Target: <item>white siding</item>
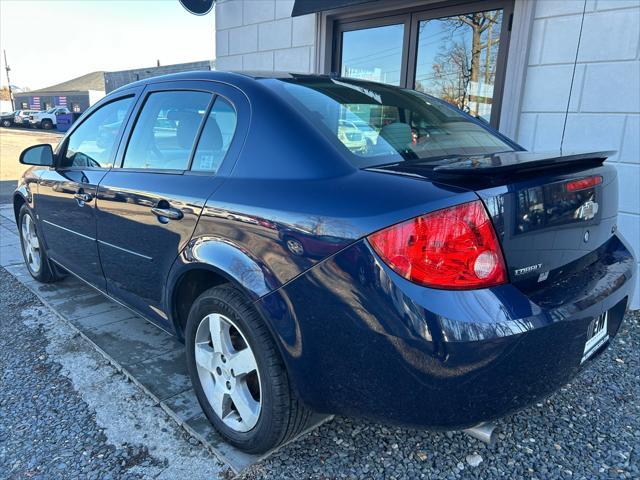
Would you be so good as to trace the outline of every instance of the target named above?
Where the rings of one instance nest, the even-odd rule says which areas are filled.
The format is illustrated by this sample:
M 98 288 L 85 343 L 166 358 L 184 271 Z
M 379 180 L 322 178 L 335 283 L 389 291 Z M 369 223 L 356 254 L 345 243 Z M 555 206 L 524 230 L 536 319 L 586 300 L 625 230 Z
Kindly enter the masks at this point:
M 635 250 L 640 255 L 640 74 L 640 3 L 636 0 L 546 0 L 537 3 L 530 47 L 517 139 L 526 148 L 539 151 L 559 149 L 564 129 L 564 150 L 612 149 L 619 152 L 610 161 L 618 167 L 620 192 L 619 201 L 619 229 Z M 632 308 L 640 308 L 640 293 L 637 280 Z M 581 35 L 579 34 L 584 10 L 584 21 Z M 640 264 L 636 275 L 640 278 Z
M 272 71 L 277 70 L 306 73 L 311 72 L 315 64 L 316 16 L 312 15 L 290 18 L 294 2 L 290 0 L 219 0 L 215 5 L 216 31 L 216 69 L 221 70 L 233 70 L 237 71 L 258 70 Z

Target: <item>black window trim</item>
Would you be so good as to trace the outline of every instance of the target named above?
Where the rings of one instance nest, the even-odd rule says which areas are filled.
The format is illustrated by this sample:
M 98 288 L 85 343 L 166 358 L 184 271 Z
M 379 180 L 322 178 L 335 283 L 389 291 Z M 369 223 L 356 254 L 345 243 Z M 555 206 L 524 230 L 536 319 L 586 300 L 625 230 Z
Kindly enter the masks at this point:
M 214 92 L 214 96 L 205 114 L 204 119 L 196 136 L 194 147 L 191 154 L 188 169 L 184 171 L 184 174 L 191 175 L 215 176 L 225 161 L 228 153 L 236 135 L 238 123 L 238 112 L 236 106 L 230 99 L 223 95 Z M 210 114 L 213 109 L 218 98 L 221 98 L 229 104 L 234 111 L 236 118 L 236 127 L 234 130 L 232 137 L 220 163 L 219 167 L 215 172 L 203 170 L 198 170 L 196 171 L 192 170 L 193 162 L 203 132 Z
M 108 171 L 115 167 L 115 163 L 119 147 L 125 127 L 137 103 L 137 92 L 134 91 L 121 94 L 122 95 L 101 103 L 96 104 L 92 109 L 86 111 L 86 116 L 83 115 L 80 119 L 67 133 L 60 144 L 60 146 L 55 153 L 53 169 L 57 171 L 84 171 L 88 170 L 97 171 Z M 115 102 L 123 100 L 131 97 L 133 100 L 128 108 L 126 113 L 116 135 L 117 143 L 110 156 L 111 163 L 109 167 L 64 166 L 60 166 L 60 161 L 66 154 L 68 146 L 69 140 L 76 130 L 90 118 L 95 113 L 105 107 Z
M 497 129 L 499 125 L 506 70 L 507 57 L 511 32 L 510 28 L 515 0 L 460 0 L 453 3 L 438 3 L 401 8 L 394 10 L 356 16 L 340 15 L 331 18 L 332 28 L 332 40 L 326 45 L 331 48 L 330 63 L 332 74 L 340 75 L 342 59 L 342 36 L 344 32 L 390 25 L 404 24 L 404 33 L 401 66 L 400 87 L 413 89 L 415 85 L 415 77 L 417 57 L 418 31 L 419 22 L 424 20 L 440 18 L 474 12 L 499 9 L 503 9 L 500 42 L 497 59 L 496 80 L 494 86 L 494 94 L 491 113 L 490 126 Z

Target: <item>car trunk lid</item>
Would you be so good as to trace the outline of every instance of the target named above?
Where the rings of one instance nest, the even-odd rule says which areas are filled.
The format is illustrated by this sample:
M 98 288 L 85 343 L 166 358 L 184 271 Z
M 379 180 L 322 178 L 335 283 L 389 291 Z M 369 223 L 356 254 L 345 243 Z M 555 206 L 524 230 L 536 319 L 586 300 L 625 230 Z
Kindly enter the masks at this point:
M 456 156 L 421 162 L 406 162 L 370 168 L 370 170 L 411 176 L 475 191 L 485 204 L 501 244 L 511 283 L 532 289 L 540 282 L 561 276 L 565 267 L 581 258 L 590 258 L 590 254 L 607 241 L 616 230 L 618 192 L 615 168 L 604 164 L 605 159 L 615 152 L 593 152 L 564 154 L 543 154 L 524 152 L 509 152 L 482 156 Z

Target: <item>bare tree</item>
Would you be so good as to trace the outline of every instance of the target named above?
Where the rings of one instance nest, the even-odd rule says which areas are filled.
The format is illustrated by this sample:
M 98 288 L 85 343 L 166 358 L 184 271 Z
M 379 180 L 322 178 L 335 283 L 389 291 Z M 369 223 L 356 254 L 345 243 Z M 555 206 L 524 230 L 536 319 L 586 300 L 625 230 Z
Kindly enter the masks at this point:
M 501 18 L 501 10 L 486 12 L 476 12 L 440 20 L 446 22 L 449 32 L 448 39 L 443 40 L 440 46 L 440 50 L 434 58 L 433 71 L 430 92 L 472 114 L 478 115 L 478 105 L 489 101 L 481 91 L 481 85 L 491 85 L 495 72 L 495 60 L 499 43 L 499 22 Z M 417 78 L 417 87 L 425 89 L 426 83 Z M 470 49 L 465 36 L 470 29 L 471 41 Z M 484 63 L 481 59 L 484 50 Z

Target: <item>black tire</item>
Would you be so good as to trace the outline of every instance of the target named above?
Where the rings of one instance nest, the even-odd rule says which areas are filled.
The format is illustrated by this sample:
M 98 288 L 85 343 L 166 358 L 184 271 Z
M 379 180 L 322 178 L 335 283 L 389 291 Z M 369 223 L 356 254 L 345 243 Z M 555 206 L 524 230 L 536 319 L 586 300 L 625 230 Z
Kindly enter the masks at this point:
M 285 367 L 270 333 L 259 314 L 243 294 L 231 285 L 222 285 L 208 290 L 201 294 L 192 305 L 188 318 L 185 335 L 187 362 L 189 372 L 199 402 L 205 414 L 212 424 L 229 443 L 246 452 L 261 453 L 271 449 L 290 439 L 302 431 L 307 425 L 311 412 L 300 403 L 290 385 Z M 261 389 L 260 393 L 261 409 L 257 422 L 253 428 L 246 432 L 239 432 L 227 426 L 215 412 L 209 403 L 200 381 L 195 358 L 195 342 L 197 329 L 201 321 L 211 313 L 218 313 L 232 320 L 246 340 L 254 354 L 260 378 Z
M 12 127 L 11 126 L 13 122 L 11 120 L 7 119 L 3 120 L 2 121 L 2 126 L 6 128 Z
M 20 210 L 18 218 L 18 227 L 21 244 L 21 249 L 26 266 L 31 276 L 36 280 L 43 283 L 52 283 L 60 280 L 64 277 L 53 268 L 44 248 L 43 247 L 42 237 L 37 227 L 34 216 L 25 203 Z M 27 256 L 25 242 L 22 232 L 22 226 L 25 221 L 25 216 L 29 216 L 33 224 L 40 247 L 40 268 L 36 271 L 31 267 Z
M 53 122 L 50 120 L 43 120 L 41 123 L 41 128 L 45 130 L 49 130 L 53 128 Z

